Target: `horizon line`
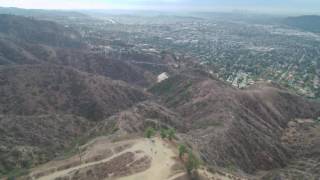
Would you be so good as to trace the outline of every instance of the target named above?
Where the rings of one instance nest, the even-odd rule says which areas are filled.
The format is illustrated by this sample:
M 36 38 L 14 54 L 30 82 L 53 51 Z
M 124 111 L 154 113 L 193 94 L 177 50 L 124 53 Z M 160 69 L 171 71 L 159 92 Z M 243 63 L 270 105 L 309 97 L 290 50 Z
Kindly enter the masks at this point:
M 225 7 L 221 8 L 201 9 L 202 8 L 193 9 L 189 7 L 187 8 L 170 8 L 166 9 L 160 8 L 148 8 L 144 7 L 128 8 L 77 8 L 36 8 L 25 7 L 5 6 L 1 6 L 0 4 L 0 8 L 29 10 L 60 11 L 72 11 L 76 12 L 87 11 L 130 11 L 134 12 L 141 11 L 147 12 L 168 13 L 230 13 L 245 14 L 278 15 L 320 15 L 320 12 L 313 12 L 301 11 L 299 12 L 292 10 L 283 11 L 282 9 L 266 8 L 262 10 L 258 8 L 237 8 Z

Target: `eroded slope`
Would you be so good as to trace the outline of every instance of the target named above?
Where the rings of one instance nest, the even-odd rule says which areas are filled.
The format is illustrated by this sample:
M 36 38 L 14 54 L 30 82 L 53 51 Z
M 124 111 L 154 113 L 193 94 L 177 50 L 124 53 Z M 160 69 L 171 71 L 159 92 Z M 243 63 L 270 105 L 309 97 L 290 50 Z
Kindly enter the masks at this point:
M 157 95 L 162 102 L 166 106 L 172 109 L 183 117 L 184 130 L 188 131 L 184 137 L 194 144 L 200 151 L 204 160 L 209 164 L 233 168 L 239 168 L 246 172 L 252 173 L 258 170 L 268 170 L 285 166 L 292 156 L 287 147 L 281 143 L 280 138 L 289 121 L 296 118 L 316 118 L 319 114 L 319 103 L 311 102 L 272 85 L 262 85 L 251 88 L 247 90 L 238 90 L 231 87 L 205 73 L 198 71 L 193 71 L 177 75 L 153 87 L 150 91 Z

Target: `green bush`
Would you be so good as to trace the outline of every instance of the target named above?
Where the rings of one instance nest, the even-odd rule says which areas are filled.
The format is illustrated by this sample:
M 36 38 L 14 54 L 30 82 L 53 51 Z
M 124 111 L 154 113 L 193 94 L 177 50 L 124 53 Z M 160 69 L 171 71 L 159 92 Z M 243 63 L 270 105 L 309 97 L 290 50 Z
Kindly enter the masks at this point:
M 6 174 L 7 178 L 7 180 L 14 180 L 18 178 L 16 177 L 18 177 L 29 174 L 29 170 L 27 169 L 21 168 L 17 168 L 15 169 L 14 169 Z
M 17 179 L 13 176 L 11 176 L 6 179 L 8 180 L 13 180 Z
M 155 128 L 149 127 L 145 130 L 145 136 L 146 138 L 150 138 L 154 136 L 156 132 L 154 129 Z
M 22 162 L 21 160 L 21 165 L 23 168 L 27 168 L 27 169 L 32 167 L 32 163 L 33 164 L 31 160 L 23 160 Z
M 178 148 L 179 152 L 179 155 L 180 159 L 181 159 L 183 155 L 187 152 L 187 149 L 185 145 L 181 144 L 180 144 Z
M 167 136 L 169 140 L 172 140 L 175 136 L 175 130 L 171 128 L 167 130 Z
M 162 137 L 163 139 L 167 137 L 167 131 L 165 129 L 161 129 L 160 132 L 161 139 Z
M 194 170 L 198 169 L 200 165 L 200 162 L 196 156 L 190 151 L 189 150 L 188 157 L 188 161 L 186 162 L 186 166 L 188 174 L 191 174 L 193 171 Z

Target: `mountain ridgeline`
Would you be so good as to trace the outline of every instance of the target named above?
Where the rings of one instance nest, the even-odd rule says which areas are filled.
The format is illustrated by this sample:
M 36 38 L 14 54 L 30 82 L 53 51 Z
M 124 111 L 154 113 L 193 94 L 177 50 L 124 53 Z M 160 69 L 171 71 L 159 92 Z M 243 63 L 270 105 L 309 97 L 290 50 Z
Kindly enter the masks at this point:
M 75 31 L 71 29 L 66 28 L 53 22 L 47 21 L 36 20 L 32 18 L 22 17 L 9 15 L 1 15 L 0 20 L 1 25 L 0 29 L 0 33 L 4 34 L 7 36 L 15 38 L 19 41 L 20 39 L 28 43 L 46 44 L 52 46 L 73 48 L 77 48 L 82 47 L 80 34 Z M 23 27 L 23 29 L 20 28 Z
M 319 178 L 320 133 L 317 131 L 320 127 L 316 119 L 320 116 L 320 103 L 300 96 L 275 83 L 260 82 L 243 89 L 236 88 L 220 80 L 194 59 L 176 55 L 166 52 L 139 54 L 132 52 L 119 56 L 98 53 L 91 48 L 98 45 L 87 42 L 75 28 L 64 26 L 54 22 L 13 15 L 0 15 L 0 150 L 0 177 L 19 177 L 29 179 L 35 167 L 58 158 L 66 157 L 67 152 L 76 152 L 79 146 L 99 136 L 128 138 L 142 135 L 145 129 L 151 126 L 176 129 L 179 141 L 187 143 L 198 154 L 204 166 L 228 169 L 235 175 L 239 174 L 246 179 L 253 177 L 260 179 L 292 179 L 302 177 L 304 179 Z M 157 76 L 164 71 L 170 75 L 165 80 L 157 81 Z M 90 171 L 78 173 L 74 172 L 74 177 L 85 179 Z M 148 158 L 143 158 L 144 162 L 150 163 Z M 310 162 L 309 164 L 297 163 L 303 161 Z M 73 165 L 66 164 L 69 169 Z M 144 169 L 137 165 L 137 169 Z
M 290 26 L 307 31 L 316 33 L 320 33 L 320 16 L 314 15 L 308 15 L 310 16 L 306 16 L 290 17 L 285 19 L 284 22 L 286 25 Z

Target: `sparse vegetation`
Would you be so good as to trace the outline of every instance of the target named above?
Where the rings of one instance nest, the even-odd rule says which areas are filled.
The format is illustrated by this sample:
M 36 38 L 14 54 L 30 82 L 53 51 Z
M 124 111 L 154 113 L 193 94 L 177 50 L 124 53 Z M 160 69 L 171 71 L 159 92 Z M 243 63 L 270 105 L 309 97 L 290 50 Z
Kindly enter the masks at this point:
M 78 144 L 76 145 L 77 149 L 77 155 L 78 153 L 80 163 L 82 163 L 82 160 L 85 152 L 83 148 L 80 148 L 82 147 Z
M 161 128 L 159 131 L 160 137 L 163 139 L 168 138 L 170 141 L 174 139 L 175 138 L 175 134 L 176 132 L 174 128 L 164 129 L 166 128 Z M 151 127 L 148 127 L 145 131 L 144 135 L 145 135 L 146 138 L 150 138 L 154 136 L 155 134 L 156 136 L 157 130 Z
M 186 152 L 187 154 L 187 149 L 185 145 L 181 144 L 180 144 L 178 148 L 179 152 L 179 158 L 181 159 Z
M 187 148 L 186 145 L 182 144 L 178 145 L 179 157 L 184 163 L 188 173 L 191 177 L 193 176 L 195 171 L 199 168 L 200 164 L 200 160 L 198 159 L 196 155 L 193 154 L 192 150 Z M 183 156 L 186 154 L 187 152 L 187 156 Z
M 7 180 L 14 180 L 18 177 L 28 174 L 30 172 L 26 169 L 21 168 L 17 168 L 9 172 L 6 176 L 7 176 Z
M 239 77 L 237 80 L 237 87 L 240 88 L 240 86 L 244 79 L 243 77 Z
M 174 89 L 174 86 L 176 82 L 176 79 L 170 78 L 168 79 L 161 82 L 161 83 L 154 86 L 149 90 L 155 94 L 160 94 L 158 95 L 168 93 Z
M 167 130 L 167 136 L 169 140 L 171 140 L 175 137 L 175 133 L 176 133 L 175 129 L 171 128 Z
M 230 163 L 225 167 L 231 172 L 235 172 L 237 168 L 234 164 Z
M 186 163 L 186 166 L 188 174 L 192 174 L 194 170 L 197 170 L 198 169 L 200 165 L 200 161 L 199 160 L 192 152 L 192 151 L 189 150 L 188 155 L 188 159 Z
M 157 132 L 153 129 L 155 128 L 149 127 L 145 130 L 145 136 L 146 138 L 150 138 L 154 136 L 156 133 Z
M 160 135 L 162 139 L 163 137 L 163 139 L 167 137 L 167 133 L 166 129 L 162 129 L 164 128 L 160 129 Z

